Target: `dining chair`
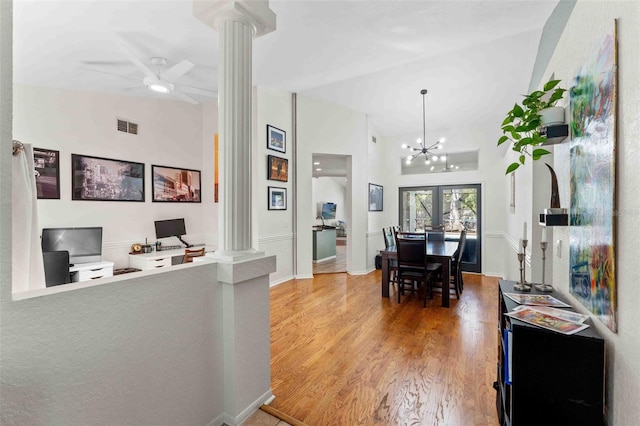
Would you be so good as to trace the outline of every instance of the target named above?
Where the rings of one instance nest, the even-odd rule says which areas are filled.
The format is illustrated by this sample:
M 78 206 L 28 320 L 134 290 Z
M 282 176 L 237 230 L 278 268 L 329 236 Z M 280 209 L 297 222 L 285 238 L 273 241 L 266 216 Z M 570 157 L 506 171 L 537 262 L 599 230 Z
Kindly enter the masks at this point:
M 459 242 L 456 251 L 453 256 L 451 274 L 452 278 L 455 282 L 456 287 L 458 292 L 462 294 L 463 288 L 463 281 L 461 267 L 462 260 L 466 247 L 466 228 L 461 231 Z
M 385 246 L 385 250 L 389 250 L 391 247 L 395 246 L 395 238 L 393 230 L 393 226 L 388 228 L 382 228 Z M 397 277 L 397 259 L 389 259 L 389 268 L 391 273 L 390 282 L 394 284 L 398 282 Z
M 185 249 L 185 253 L 183 259 L 183 263 L 189 263 L 193 262 L 193 258 L 198 257 L 204 256 L 205 250 L 203 246 L 201 249 L 197 249 L 193 250 Z
M 450 273 L 450 277 L 441 277 L 440 282 L 442 286 L 435 285 L 431 286 L 432 290 L 439 288 L 445 291 L 445 287 L 449 291 L 454 290 L 455 292 L 456 298 L 460 299 L 460 295 L 463 286 L 462 281 L 462 276 L 461 265 L 466 243 L 466 230 L 461 231 L 457 249 L 452 257 Z
M 426 302 L 427 296 L 430 292 L 429 287 L 433 273 L 429 271 L 427 266 L 426 247 L 426 239 L 404 238 L 398 237 L 396 240 L 396 247 L 398 267 L 397 275 L 398 281 L 398 303 L 401 303 L 401 297 L 409 284 L 413 294 L 417 285 L 419 290 L 422 288 L 424 292 L 423 307 L 426 307 Z

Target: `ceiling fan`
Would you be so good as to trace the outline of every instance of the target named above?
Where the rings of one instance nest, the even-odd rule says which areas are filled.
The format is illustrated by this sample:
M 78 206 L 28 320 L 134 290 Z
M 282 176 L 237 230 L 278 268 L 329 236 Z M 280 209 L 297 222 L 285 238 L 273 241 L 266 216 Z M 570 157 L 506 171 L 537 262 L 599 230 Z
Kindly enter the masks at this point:
M 133 49 L 121 38 L 115 36 L 115 41 L 118 46 L 124 55 L 144 76 L 139 87 L 144 87 L 157 93 L 165 94 L 169 94 L 179 99 L 195 105 L 200 103 L 194 98 L 186 93 L 210 97 L 216 97 L 217 93 L 213 91 L 198 88 L 185 85 L 176 85 L 176 80 L 188 73 L 195 66 L 191 61 L 184 60 L 171 67 L 166 70 L 167 59 L 163 57 L 153 57 L 150 59 L 151 67 L 148 66 L 133 53 Z M 117 73 L 94 68 L 89 68 L 89 70 L 140 81 L 140 77 Z M 155 72 L 151 69 L 154 68 Z

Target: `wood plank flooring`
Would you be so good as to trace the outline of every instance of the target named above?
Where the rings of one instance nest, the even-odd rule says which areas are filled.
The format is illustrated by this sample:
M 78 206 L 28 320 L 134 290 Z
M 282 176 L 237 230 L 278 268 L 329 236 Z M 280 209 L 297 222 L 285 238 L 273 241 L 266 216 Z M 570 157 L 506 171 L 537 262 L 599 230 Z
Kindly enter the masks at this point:
M 421 297 L 408 295 L 398 305 L 395 290 L 391 289 L 391 299 L 381 298 L 380 270 L 366 275 L 326 274 L 307 280 L 293 280 L 271 288 L 271 316 L 272 390 L 276 397 L 271 406 L 309 425 L 498 425 L 492 382 L 496 379 L 497 343 L 497 279 L 465 274 L 465 287 L 460 300 L 452 298 L 450 309 L 440 307 L 441 295 L 436 295 L 423 310 Z

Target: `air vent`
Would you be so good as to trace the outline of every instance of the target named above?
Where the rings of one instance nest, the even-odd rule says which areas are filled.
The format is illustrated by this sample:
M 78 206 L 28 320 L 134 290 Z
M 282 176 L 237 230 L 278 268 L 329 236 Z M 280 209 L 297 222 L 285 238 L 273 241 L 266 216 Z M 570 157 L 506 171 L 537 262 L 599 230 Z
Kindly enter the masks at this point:
M 117 130 L 126 133 L 128 133 L 136 135 L 138 134 L 138 124 L 136 123 L 129 122 L 125 120 L 119 119 L 117 119 Z
M 128 130 L 128 122 L 123 120 L 118 119 L 117 122 L 117 130 L 126 133 Z

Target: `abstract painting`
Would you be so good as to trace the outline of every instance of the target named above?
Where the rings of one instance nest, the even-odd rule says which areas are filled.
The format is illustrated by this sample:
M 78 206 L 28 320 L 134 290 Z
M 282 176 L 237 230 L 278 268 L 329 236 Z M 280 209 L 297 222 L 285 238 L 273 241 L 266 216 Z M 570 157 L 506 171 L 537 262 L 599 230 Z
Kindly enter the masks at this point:
M 615 258 L 615 175 L 617 84 L 616 38 L 614 34 L 606 36 L 593 56 L 581 67 L 573 81 L 570 94 L 572 141 L 570 147 L 570 293 L 615 333 L 617 329 L 616 318 L 617 308 Z

